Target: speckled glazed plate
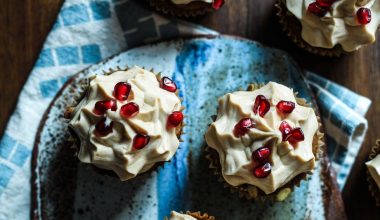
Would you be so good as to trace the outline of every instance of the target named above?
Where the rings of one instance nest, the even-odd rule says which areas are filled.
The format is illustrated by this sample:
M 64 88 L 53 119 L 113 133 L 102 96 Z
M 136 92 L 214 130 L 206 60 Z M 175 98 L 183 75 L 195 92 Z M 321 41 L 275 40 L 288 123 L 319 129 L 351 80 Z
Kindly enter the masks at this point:
M 211 116 L 216 113 L 217 99 L 225 93 L 244 88 L 250 83 L 264 83 L 270 81 L 275 81 L 291 87 L 309 101 L 313 101 L 300 70 L 292 59 L 285 52 L 266 47 L 256 42 L 234 37 L 220 36 L 222 37 L 201 37 L 189 39 L 183 39 L 149 45 L 129 50 L 99 64 L 93 66 L 77 74 L 67 83 L 54 100 L 42 120 L 35 144 L 32 169 L 33 175 L 33 199 L 32 218 L 39 219 L 161 219 L 169 214 L 171 210 L 189 210 L 206 212 L 220 219 L 322 219 L 342 216 L 341 200 L 326 158 L 320 161 L 314 173 L 307 182 L 302 182 L 292 195 L 282 203 L 264 202 L 256 202 L 242 198 L 226 189 L 217 179 L 209 168 L 203 150 L 205 144 L 203 136 L 211 120 Z M 138 65 L 159 72 L 174 79 L 179 87 L 184 100 L 186 119 L 184 140 L 173 159 L 158 171 L 145 174 L 126 182 L 120 182 L 117 178 L 98 174 L 88 165 L 79 163 L 67 141 L 69 137 L 67 122 L 62 118 L 65 108 L 73 104 L 82 93 L 81 83 L 86 81 L 91 76 L 116 67 L 124 68 L 126 66 Z

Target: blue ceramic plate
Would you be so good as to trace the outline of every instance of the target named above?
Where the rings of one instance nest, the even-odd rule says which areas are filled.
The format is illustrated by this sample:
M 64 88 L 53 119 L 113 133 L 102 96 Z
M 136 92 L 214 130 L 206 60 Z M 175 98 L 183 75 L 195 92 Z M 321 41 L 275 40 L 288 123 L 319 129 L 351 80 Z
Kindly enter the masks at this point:
M 220 219 L 249 219 L 253 218 L 278 219 L 322 219 L 327 215 L 326 194 L 331 194 L 329 186 L 325 180 L 331 180 L 329 172 L 321 172 L 324 160 L 320 163 L 308 182 L 303 182 L 288 199 L 281 203 L 257 203 L 240 198 L 237 194 L 233 194 L 220 183 L 209 168 L 203 150 L 205 142 L 203 137 L 212 115 L 216 114 L 217 100 L 223 94 L 244 88 L 251 83 L 263 83 L 274 81 L 284 84 L 299 92 L 299 96 L 313 101 L 300 70 L 292 59 L 285 52 L 265 47 L 258 43 L 238 38 L 228 37 L 206 38 L 183 39 L 144 46 L 130 50 L 89 68 L 74 76 L 60 92 L 51 105 L 41 123 L 40 129 L 35 145 L 33 164 L 33 182 L 33 217 L 45 219 L 161 219 L 173 210 L 184 211 L 189 210 L 206 212 Z M 180 93 L 184 100 L 186 119 L 184 141 L 170 163 L 166 163 L 159 171 L 141 175 L 127 182 L 120 182 L 117 178 L 101 175 L 93 171 L 88 165 L 80 164 L 67 143 L 68 136 L 67 123 L 63 118 L 63 113 L 66 107 L 73 105 L 83 92 L 80 84 L 94 74 L 100 74 L 112 68 L 127 66 L 138 65 L 173 78 L 179 87 Z

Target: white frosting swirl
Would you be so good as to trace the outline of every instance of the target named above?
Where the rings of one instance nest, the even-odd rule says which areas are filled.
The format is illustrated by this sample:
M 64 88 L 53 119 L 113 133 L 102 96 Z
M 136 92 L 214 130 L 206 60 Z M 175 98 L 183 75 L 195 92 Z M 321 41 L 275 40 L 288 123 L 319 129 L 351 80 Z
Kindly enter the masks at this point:
M 380 154 L 375 157 L 375 158 L 370 161 L 366 162 L 366 165 L 368 169 L 370 174 L 376 183 L 380 190 Z
M 175 128 L 167 128 L 167 117 L 174 111 L 179 111 L 181 108 L 181 102 L 177 95 L 168 91 L 161 89 L 155 74 L 138 67 L 135 67 L 127 71 L 119 71 L 115 72 L 110 75 L 98 75 L 91 81 L 86 95 L 74 110 L 72 118 L 69 125 L 75 132 L 80 140 L 80 147 L 78 158 L 85 163 L 90 163 L 100 168 L 112 170 L 124 181 L 132 178 L 139 174 L 149 170 L 158 162 L 170 160 L 179 146 L 179 142 Z M 94 106 L 97 101 L 108 100 L 115 100 L 113 95 L 114 85 L 119 82 L 128 82 L 132 87 L 128 100 L 123 102 L 117 101 L 117 111 L 112 111 L 108 110 L 105 115 L 108 121 L 113 121 L 113 132 L 103 137 L 95 134 L 95 125 L 102 116 L 93 113 Z M 140 106 L 139 113 L 135 117 L 128 119 L 123 119 L 120 115 L 120 110 L 121 106 L 132 101 Z M 148 145 L 141 150 L 137 150 L 132 147 L 132 142 L 134 137 L 137 133 L 150 135 L 150 141 Z
M 169 220 L 195 220 L 197 219 L 189 215 L 180 213 L 173 211 L 172 210 L 171 215 Z
M 307 10 L 309 4 L 316 1 L 314 0 L 285 0 L 287 8 L 292 14 L 298 18 L 302 25 L 301 37 L 311 46 L 325 48 L 332 48 L 338 44 L 342 46 L 343 50 L 350 52 L 354 51 L 367 44 L 374 43 L 376 32 L 380 22 L 380 0 L 338 0 L 333 4 L 331 8 L 324 17 L 319 17 L 311 13 Z M 356 13 L 361 6 L 371 10 L 372 19 L 370 23 L 366 25 L 359 24 L 356 18 Z
M 212 0 L 170 0 L 175 4 L 189 4 L 189 3 L 198 1 L 199 3 L 199 1 L 202 2 L 211 3 L 214 1 Z
M 230 185 L 235 186 L 246 184 L 256 186 L 267 194 L 271 193 L 283 186 L 299 174 L 313 170 L 315 163 L 315 158 L 313 152 L 313 139 L 318 129 L 318 123 L 316 115 L 312 108 L 301 106 L 297 104 L 292 113 L 284 117 L 279 114 L 276 109 L 276 104 L 281 100 L 297 102 L 292 90 L 282 85 L 272 82 L 270 82 L 260 89 L 253 91 L 242 91 L 229 93 L 220 98 L 217 117 L 216 121 L 211 124 L 205 136 L 208 146 L 216 150 L 219 155 L 222 173 L 223 177 Z M 252 173 L 252 165 L 251 156 L 254 151 L 270 142 L 271 150 L 271 163 L 272 167 L 271 174 L 264 178 L 256 178 Z M 282 142 L 282 135 L 279 128 L 282 121 L 286 121 L 293 127 L 301 127 L 304 133 L 305 140 L 293 145 L 288 142 Z M 250 129 L 248 133 L 240 138 L 234 136 L 233 131 L 234 127 L 239 120 L 248 117 L 252 118 L 256 123 L 256 128 Z M 257 95 L 263 95 L 268 99 L 271 104 L 270 110 L 263 118 L 253 113 L 252 109 Z

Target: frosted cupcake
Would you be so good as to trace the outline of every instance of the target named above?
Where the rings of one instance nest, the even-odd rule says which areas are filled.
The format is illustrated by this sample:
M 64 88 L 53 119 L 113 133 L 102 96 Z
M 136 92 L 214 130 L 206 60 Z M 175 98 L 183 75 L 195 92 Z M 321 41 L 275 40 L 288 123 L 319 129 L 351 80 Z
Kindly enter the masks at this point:
M 177 95 L 177 86 L 170 78 L 157 76 L 153 73 L 138 67 L 123 71 L 116 71 L 106 75 L 97 75 L 90 82 L 86 94 L 75 108 L 69 108 L 66 117 L 70 118 L 69 126 L 78 144 L 78 157 L 81 162 L 91 164 L 98 168 L 115 172 L 122 182 L 152 169 L 162 162 L 169 161 L 175 153 L 179 145 L 183 118 L 181 102 Z
M 220 9 L 224 3 L 224 0 L 148 0 L 152 6 L 156 8 L 159 11 L 170 14 L 174 16 L 183 17 L 193 17 L 204 14 L 211 11 Z
M 216 219 L 212 216 L 209 216 L 207 213 L 203 214 L 199 213 L 201 212 L 192 212 L 188 211 L 185 213 L 181 213 L 174 211 L 172 211 L 170 216 L 169 218 L 165 218 L 165 220 L 214 220 Z
M 295 42 L 301 47 L 312 53 L 330 56 L 337 56 L 343 53 L 352 52 L 357 50 L 365 45 L 375 42 L 376 32 L 379 26 L 380 20 L 380 1 L 376 0 L 279 0 L 277 6 L 279 10 L 278 15 L 282 24 L 284 29 L 292 39 Z
M 212 165 L 221 176 L 227 185 L 247 198 L 262 199 L 269 197 L 278 201 L 284 200 L 290 193 L 294 185 L 298 185 L 300 181 L 313 171 L 320 152 L 322 134 L 319 131 L 319 122 L 314 110 L 306 105 L 305 100 L 296 98 L 292 89 L 276 83 L 271 82 L 259 89 L 250 86 L 249 91 L 240 91 L 227 94 L 220 98 L 216 120 L 211 124 L 205 136 Z
M 376 205 L 380 207 L 380 140 L 377 140 L 376 144 L 373 148 L 372 146 L 371 152 L 369 156 L 369 161 L 365 163 L 368 169 L 367 176 L 367 180 L 369 183 L 369 190 L 372 196 L 375 200 L 376 201 Z

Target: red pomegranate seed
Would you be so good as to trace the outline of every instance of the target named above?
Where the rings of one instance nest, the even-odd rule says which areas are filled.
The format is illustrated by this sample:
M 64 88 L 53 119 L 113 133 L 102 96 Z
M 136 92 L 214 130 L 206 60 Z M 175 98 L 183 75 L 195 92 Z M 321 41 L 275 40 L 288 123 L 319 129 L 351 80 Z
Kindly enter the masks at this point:
M 314 3 L 310 3 L 308 7 L 308 11 L 317 16 L 322 17 L 326 14 L 328 9 L 318 4 L 320 3 L 316 2 L 312 2 Z
M 161 80 L 161 88 L 170 92 L 176 92 L 177 88 L 177 87 L 174 81 L 167 77 L 163 77 Z
M 254 107 L 253 106 L 253 111 L 255 115 L 257 114 L 258 112 L 261 117 L 264 117 L 266 113 L 270 110 L 270 104 L 268 100 L 262 95 L 258 95 L 255 100 Z
M 290 101 L 280 101 L 276 106 L 279 111 L 283 113 L 287 114 L 291 113 L 294 109 L 295 107 L 295 103 Z
M 120 112 L 121 116 L 128 118 L 129 118 L 133 117 L 137 115 L 139 111 L 139 107 L 136 103 L 132 102 L 126 104 L 121 107 Z
M 285 141 L 286 141 L 287 138 L 292 129 L 292 128 L 286 121 L 282 121 L 280 125 L 279 130 L 281 131 L 282 135 L 282 140 Z
M 327 8 L 331 7 L 332 5 L 336 0 L 317 0 L 316 3 L 317 1 L 318 5 L 322 7 Z
M 269 148 L 267 147 L 262 147 L 253 152 L 253 160 L 256 162 L 263 162 L 269 157 L 271 152 Z
M 107 119 L 105 118 L 101 118 L 95 126 L 96 133 L 101 136 L 105 136 L 112 132 L 113 128 L 113 122 L 111 121 L 112 122 L 107 121 Z
M 133 140 L 133 148 L 134 148 L 138 150 L 142 149 L 143 148 L 149 143 L 150 139 L 151 138 L 147 135 L 140 134 L 136 134 L 136 135 Z
M 214 0 L 212 5 L 215 10 L 216 10 L 220 9 L 223 5 L 224 4 L 224 0 Z
M 248 118 L 242 118 L 234 127 L 234 128 L 233 132 L 236 137 L 240 137 L 246 135 L 244 134 L 248 133 L 249 129 L 254 128 L 256 124 L 253 120 L 254 119 Z
M 357 12 L 357 18 L 359 23 L 363 25 L 367 24 L 371 22 L 371 10 L 367 8 L 360 8 Z
M 253 174 L 254 172 L 254 176 L 258 178 L 264 178 L 268 176 L 271 172 L 271 167 L 270 162 L 269 164 L 268 162 L 260 166 L 255 168 Z
M 300 142 L 304 140 L 304 136 L 303 132 L 301 128 L 295 128 L 293 129 L 292 129 L 286 139 L 288 141 L 292 143 L 295 143 Z
M 179 111 L 176 111 L 172 113 L 168 116 L 168 126 L 171 127 L 176 127 L 182 122 L 184 117 L 183 113 Z
M 103 100 L 105 101 L 100 101 L 96 102 L 93 112 L 98 115 L 102 115 L 106 113 L 107 110 L 116 111 L 117 109 L 117 105 L 116 101 L 112 100 Z
M 120 101 L 124 101 L 127 100 L 131 90 L 131 85 L 129 83 L 125 82 L 120 82 L 116 84 L 114 88 L 114 95 L 116 99 Z

